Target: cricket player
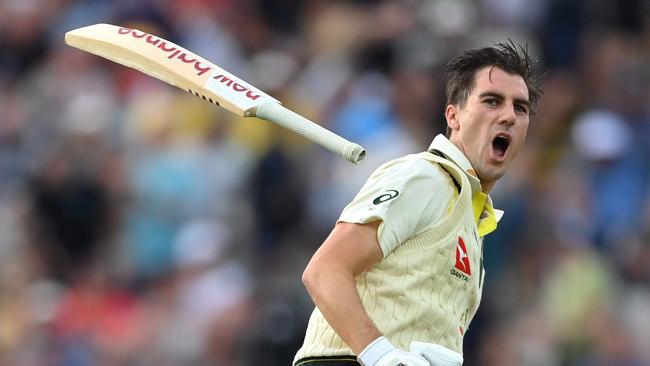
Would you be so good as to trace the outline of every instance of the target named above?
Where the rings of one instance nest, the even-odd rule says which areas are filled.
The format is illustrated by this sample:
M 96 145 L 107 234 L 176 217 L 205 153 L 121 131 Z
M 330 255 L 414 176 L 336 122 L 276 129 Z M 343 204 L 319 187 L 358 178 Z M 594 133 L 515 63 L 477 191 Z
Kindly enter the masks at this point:
M 304 342 L 294 359 L 294 366 L 362 365 L 367 366 L 429 365 L 442 366 L 462 365 L 463 338 L 480 302 L 484 275 L 482 259 L 484 237 L 496 228 L 502 212 L 493 208 L 489 193 L 497 180 L 503 176 L 523 145 L 530 119 L 541 93 L 537 71 L 525 48 L 511 42 L 462 52 L 445 66 L 447 101 L 446 109 L 447 135 L 435 136 L 428 151 L 403 157 L 384 164 L 372 174 L 355 198 L 345 208 L 331 233 L 311 259 L 303 275 L 303 281 L 316 306 L 310 318 Z

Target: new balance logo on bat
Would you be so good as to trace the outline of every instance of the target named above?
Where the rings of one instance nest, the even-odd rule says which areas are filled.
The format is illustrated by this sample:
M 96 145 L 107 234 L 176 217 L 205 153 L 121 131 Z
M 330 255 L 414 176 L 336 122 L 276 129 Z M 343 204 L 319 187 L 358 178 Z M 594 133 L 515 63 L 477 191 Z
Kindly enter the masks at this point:
M 255 94 L 252 90 L 250 90 L 246 87 L 241 85 L 230 78 L 224 75 L 217 75 L 212 78 L 230 87 L 235 91 L 241 93 L 245 93 L 246 97 L 252 100 L 257 100 L 260 96 L 259 94 Z
M 142 39 L 144 43 L 157 48 L 168 54 L 166 58 L 171 60 L 176 59 L 184 63 L 192 65 L 197 72 L 196 74 L 200 76 L 213 69 L 210 65 L 205 65 L 189 52 L 174 44 L 166 41 L 148 33 L 124 27 L 120 27 L 117 33 L 124 36 L 129 35 L 136 39 Z M 211 78 L 227 86 L 236 92 L 244 94 L 250 100 L 256 100 L 261 96 L 249 88 L 243 85 L 231 76 L 220 74 Z
M 118 34 L 123 35 L 130 35 L 136 39 L 144 39 L 144 43 L 158 48 L 164 52 L 169 53 L 167 57 L 169 59 L 178 59 L 183 62 L 188 64 L 192 64 L 198 75 L 200 76 L 213 69 L 208 65 L 204 65 L 198 60 L 185 52 L 185 50 L 174 44 L 158 38 L 145 32 L 139 31 L 124 27 L 120 27 L 118 30 Z

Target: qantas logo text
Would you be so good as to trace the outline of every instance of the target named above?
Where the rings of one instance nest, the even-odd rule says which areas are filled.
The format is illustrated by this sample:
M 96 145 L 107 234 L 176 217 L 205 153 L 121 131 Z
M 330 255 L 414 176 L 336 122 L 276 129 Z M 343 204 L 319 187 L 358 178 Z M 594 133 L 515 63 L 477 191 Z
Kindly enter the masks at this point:
M 467 249 L 462 237 L 458 237 L 458 240 L 456 248 L 456 261 L 455 268 L 450 271 L 451 274 L 469 283 L 469 276 L 471 276 L 471 269 Z

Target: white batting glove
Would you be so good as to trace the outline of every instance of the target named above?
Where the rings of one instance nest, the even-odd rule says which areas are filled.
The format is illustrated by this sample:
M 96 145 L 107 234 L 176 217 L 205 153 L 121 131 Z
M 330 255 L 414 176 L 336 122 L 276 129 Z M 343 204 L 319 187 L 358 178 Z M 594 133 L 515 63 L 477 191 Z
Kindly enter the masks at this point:
M 419 342 L 411 342 L 410 347 L 410 352 L 416 354 L 421 355 L 426 359 L 427 359 L 431 366 L 461 366 L 464 362 L 462 355 L 441 345 L 431 343 Z
M 430 363 L 421 355 L 397 349 L 386 338 L 382 336 L 370 343 L 358 356 L 358 362 L 363 366 L 430 366 Z

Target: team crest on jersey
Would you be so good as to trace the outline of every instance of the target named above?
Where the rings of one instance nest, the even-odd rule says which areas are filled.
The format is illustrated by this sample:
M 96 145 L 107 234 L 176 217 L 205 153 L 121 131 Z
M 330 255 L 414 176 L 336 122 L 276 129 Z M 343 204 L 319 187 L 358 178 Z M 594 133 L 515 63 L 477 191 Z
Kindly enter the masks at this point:
M 469 277 L 472 273 L 467 248 L 462 237 L 459 236 L 456 247 L 456 262 L 454 268 L 449 272 L 454 276 L 464 281 L 469 282 Z

